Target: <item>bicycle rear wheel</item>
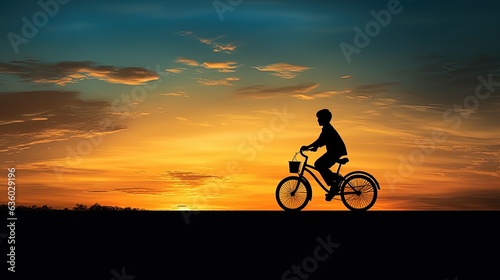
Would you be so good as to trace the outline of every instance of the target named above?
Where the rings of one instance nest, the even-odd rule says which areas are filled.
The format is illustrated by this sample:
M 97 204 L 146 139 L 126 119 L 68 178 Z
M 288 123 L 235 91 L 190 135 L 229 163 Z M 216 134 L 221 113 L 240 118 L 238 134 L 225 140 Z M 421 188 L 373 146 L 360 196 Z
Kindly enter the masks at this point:
M 349 210 L 354 211 L 365 211 L 371 208 L 374 204 L 377 198 L 377 189 L 376 185 L 371 178 L 365 175 L 360 174 L 356 174 L 345 179 L 344 183 L 342 184 L 341 191 L 341 199 L 343 203 Z
M 296 176 L 291 176 L 282 180 L 278 185 L 276 189 L 276 199 L 278 204 L 283 210 L 288 211 L 300 211 L 306 206 L 310 199 L 312 195 L 312 191 L 309 185 L 303 180 Z

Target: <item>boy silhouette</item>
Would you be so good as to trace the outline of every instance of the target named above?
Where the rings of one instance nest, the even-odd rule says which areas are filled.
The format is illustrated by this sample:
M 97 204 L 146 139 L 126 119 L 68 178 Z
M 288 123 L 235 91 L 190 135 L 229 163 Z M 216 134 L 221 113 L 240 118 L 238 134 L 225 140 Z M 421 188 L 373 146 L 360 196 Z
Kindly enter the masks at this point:
M 340 188 L 339 182 L 337 180 L 337 174 L 331 171 L 330 168 L 343 156 L 347 155 L 346 147 L 340 135 L 330 123 L 332 116 L 331 112 L 327 109 L 321 109 L 316 114 L 319 126 L 322 126 L 322 131 L 317 140 L 311 144 L 306 146 L 302 146 L 300 150 L 306 150 L 315 151 L 321 147 L 326 146 L 326 153 L 317 159 L 314 165 L 321 175 L 326 183 L 330 186 L 330 192 L 326 196 L 326 200 L 329 201 L 337 194 Z

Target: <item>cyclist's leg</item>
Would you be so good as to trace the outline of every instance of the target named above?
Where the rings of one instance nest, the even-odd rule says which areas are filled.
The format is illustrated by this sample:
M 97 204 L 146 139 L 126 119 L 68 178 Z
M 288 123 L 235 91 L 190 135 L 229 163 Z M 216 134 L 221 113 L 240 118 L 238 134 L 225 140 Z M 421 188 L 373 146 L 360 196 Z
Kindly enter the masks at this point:
M 330 169 L 337 161 L 339 157 L 336 156 L 332 154 L 326 153 L 325 154 L 318 158 L 315 163 L 314 165 L 315 167 L 319 172 L 323 178 L 327 185 L 331 186 L 334 181 L 336 177 L 335 175 Z

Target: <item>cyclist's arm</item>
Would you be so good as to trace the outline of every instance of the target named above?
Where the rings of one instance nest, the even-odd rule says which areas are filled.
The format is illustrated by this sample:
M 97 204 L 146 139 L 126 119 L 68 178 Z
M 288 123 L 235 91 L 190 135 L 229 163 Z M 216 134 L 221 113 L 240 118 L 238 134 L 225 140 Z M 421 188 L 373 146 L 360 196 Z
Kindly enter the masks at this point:
M 317 140 L 313 142 L 313 143 L 309 145 L 310 148 L 314 148 L 315 149 L 319 148 L 325 145 L 324 133 L 321 133 Z
M 302 146 L 301 150 L 308 150 L 315 151 L 320 147 L 324 146 L 321 136 L 316 141 L 309 145 L 303 146 Z

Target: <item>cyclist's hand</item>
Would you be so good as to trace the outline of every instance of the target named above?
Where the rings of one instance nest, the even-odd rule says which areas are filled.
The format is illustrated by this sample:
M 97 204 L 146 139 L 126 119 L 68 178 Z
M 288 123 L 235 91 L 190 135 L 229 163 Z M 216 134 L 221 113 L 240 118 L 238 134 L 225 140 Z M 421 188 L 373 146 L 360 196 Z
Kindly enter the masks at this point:
M 312 147 L 308 149 L 311 151 L 316 152 L 317 151 L 317 147 Z

